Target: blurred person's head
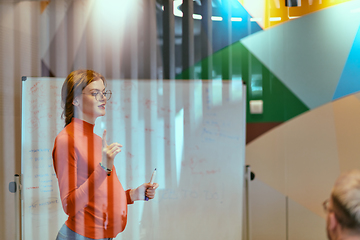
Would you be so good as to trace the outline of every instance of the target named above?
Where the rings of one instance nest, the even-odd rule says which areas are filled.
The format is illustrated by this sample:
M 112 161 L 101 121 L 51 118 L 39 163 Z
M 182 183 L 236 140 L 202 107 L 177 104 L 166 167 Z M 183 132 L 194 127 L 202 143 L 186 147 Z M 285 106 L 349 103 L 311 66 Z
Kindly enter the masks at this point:
M 63 111 L 62 115 L 65 120 L 65 126 L 69 124 L 74 117 L 93 123 L 98 116 L 103 116 L 105 112 L 106 97 L 101 93 L 104 93 L 106 81 L 104 77 L 100 74 L 92 70 L 77 70 L 70 73 L 65 80 L 63 84 L 61 94 Z
M 341 175 L 336 181 L 333 187 L 330 198 L 324 202 L 324 207 L 327 213 L 327 235 L 330 240 L 341 239 L 360 239 L 360 170 L 353 170 Z

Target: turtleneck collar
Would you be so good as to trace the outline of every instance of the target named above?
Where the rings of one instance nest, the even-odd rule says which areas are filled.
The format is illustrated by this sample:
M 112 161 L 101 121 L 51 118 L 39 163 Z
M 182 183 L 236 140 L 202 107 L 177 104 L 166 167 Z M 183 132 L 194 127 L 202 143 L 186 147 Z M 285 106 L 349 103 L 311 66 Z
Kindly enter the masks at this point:
M 94 128 L 94 124 L 89 123 L 80 119 L 73 117 L 72 121 L 71 121 L 74 125 L 75 128 L 81 131 L 84 131 L 86 133 L 93 133 Z

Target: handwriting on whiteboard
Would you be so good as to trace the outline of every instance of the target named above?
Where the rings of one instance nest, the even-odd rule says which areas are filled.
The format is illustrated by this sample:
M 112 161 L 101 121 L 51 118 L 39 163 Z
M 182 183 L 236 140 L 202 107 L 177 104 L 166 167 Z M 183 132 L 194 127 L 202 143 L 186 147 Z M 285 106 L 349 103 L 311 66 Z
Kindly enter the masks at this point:
M 42 199 L 41 199 L 34 202 L 30 204 L 27 208 L 31 213 L 35 215 L 42 214 L 46 214 L 57 211 L 62 205 L 61 206 L 61 201 L 56 197 L 50 197 Z
M 164 189 L 158 191 L 160 201 L 167 200 L 187 200 L 185 199 L 194 200 L 198 200 L 217 201 L 222 201 L 222 196 L 219 192 L 210 190 L 206 190 L 186 189 Z
M 210 166 L 205 158 L 200 158 L 192 157 L 188 160 L 185 160 L 181 163 L 182 167 L 189 168 L 191 169 L 191 174 L 194 175 L 202 175 L 200 176 L 211 175 L 216 174 L 221 172 L 221 171 L 220 167 L 218 167 Z
M 229 134 L 219 131 L 214 131 L 204 127 L 202 131 L 201 137 L 204 142 L 213 142 L 218 141 L 224 139 L 239 141 L 241 136 Z
M 44 149 L 34 149 L 28 151 L 30 152 L 34 152 L 32 153 L 39 152 L 50 152 L 50 149 L 46 148 Z

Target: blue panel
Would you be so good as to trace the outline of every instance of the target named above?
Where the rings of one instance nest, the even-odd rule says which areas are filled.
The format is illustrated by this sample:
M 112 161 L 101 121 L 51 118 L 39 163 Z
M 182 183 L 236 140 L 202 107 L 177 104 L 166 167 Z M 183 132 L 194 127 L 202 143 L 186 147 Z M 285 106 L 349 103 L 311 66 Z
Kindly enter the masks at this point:
M 236 0 L 230 0 L 232 5 L 231 12 L 231 17 L 242 18 L 241 22 L 232 21 L 232 34 L 231 43 L 236 42 L 250 35 L 262 30 L 262 29 L 257 22 L 251 22 L 249 25 L 250 18 L 252 17 L 240 3 Z M 222 36 L 225 34 L 223 24 L 222 22 L 213 21 L 213 51 L 215 52 L 225 47 L 229 47 L 222 41 Z M 216 16 L 223 16 L 225 10 L 221 8 L 220 4 L 218 9 L 212 13 Z
M 360 28 L 359 28 L 355 37 L 349 56 L 347 60 L 341 76 L 336 90 L 333 97 L 333 100 L 337 99 L 356 92 L 360 90 L 360 34 Z

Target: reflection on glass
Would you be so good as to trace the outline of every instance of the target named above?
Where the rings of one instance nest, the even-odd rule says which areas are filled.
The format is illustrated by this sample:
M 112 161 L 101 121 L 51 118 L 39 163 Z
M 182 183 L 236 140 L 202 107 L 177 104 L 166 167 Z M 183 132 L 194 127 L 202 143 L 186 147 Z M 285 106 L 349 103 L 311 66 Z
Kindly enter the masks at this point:
M 218 106 L 222 105 L 222 80 L 212 80 L 212 102 L 214 106 Z
M 196 126 L 202 121 L 203 111 L 202 91 L 202 81 L 195 81 L 194 92 L 194 113 Z
M 251 97 L 254 98 L 262 97 L 263 92 L 262 81 L 262 75 L 260 74 L 253 74 L 251 80 L 251 87 L 250 85 L 251 93 Z
M 236 78 L 231 81 L 231 90 L 230 92 L 231 100 L 234 101 L 238 100 L 239 102 L 242 98 L 243 92 L 243 86 L 242 82 L 241 77 L 240 78 Z
M 180 181 L 181 165 L 183 152 L 184 138 L 184 109 L 182 109 L 176 114 L 175 123 L 175 137 L 176 157 L 176 169 L 177 183 L 178 185 Z

